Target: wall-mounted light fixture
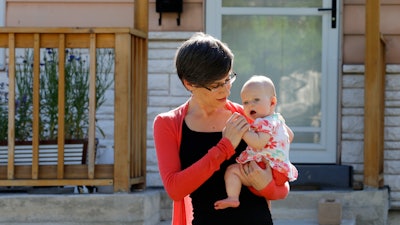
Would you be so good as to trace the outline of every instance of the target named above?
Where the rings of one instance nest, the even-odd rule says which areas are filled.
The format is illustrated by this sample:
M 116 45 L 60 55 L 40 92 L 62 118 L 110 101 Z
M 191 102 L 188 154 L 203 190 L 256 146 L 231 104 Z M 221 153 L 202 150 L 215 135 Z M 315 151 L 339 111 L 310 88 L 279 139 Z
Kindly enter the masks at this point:
M 162 13 L 167 12 L 174 12 L 178 13 L 177 24 L 179 27 L 180 23 L 180 15 L 182 11 L 183 5 L 183 0 L 156 0 L 156 12 L 160 13 L 159 14 L 159 25 L 161 25 L 162 21 Z

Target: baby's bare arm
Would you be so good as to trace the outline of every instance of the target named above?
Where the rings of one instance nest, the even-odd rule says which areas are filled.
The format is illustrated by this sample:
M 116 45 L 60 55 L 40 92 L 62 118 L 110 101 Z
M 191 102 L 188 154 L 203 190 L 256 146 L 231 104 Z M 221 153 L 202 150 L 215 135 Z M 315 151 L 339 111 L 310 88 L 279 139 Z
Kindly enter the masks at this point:
M 292 130 L 285 124 L 285 127 L 289 135 L 289 141 L 292 142 L 294 137 L 294 134 Z
M 271 136 L 269 134 L 262 132 L 256 132 L 250 129 L 244 134 L 243 138 L 246 143 L 251 147 L 256 150 L 260 150 L 265 147 L 265 146 L 268 142 Z

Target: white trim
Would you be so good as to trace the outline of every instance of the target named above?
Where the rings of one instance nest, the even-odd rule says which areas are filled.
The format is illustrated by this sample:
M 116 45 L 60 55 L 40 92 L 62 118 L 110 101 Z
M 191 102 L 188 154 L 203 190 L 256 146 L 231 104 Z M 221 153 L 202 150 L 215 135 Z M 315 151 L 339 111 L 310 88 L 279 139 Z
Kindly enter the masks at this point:
M 205 19 L 206 23 L 205 28 L 206 33 L 207 33 L 215 37 L 220 39 L 221 37 L 222 18 L 221 7 L 221 0 L 206 0 L 206 12 Z

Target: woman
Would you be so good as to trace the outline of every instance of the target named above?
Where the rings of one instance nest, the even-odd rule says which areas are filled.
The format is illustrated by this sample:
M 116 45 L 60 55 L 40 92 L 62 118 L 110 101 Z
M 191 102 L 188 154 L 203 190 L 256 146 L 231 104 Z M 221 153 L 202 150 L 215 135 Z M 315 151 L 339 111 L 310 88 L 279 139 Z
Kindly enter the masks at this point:
M 159 114 L 154 121 L 154 139 L 158 159 L 160 174 L 166 191 L 173 200 L 173 212 L 172 225 L 219 225 L 223 224 L 238 225 L 250 224 L 255 225 L 263 225 L 272 224 L 271 216 L 266 199 L 272 200 L 285 198 L 289 190 L 289 184 L 279 187 L 274 184 L 270 168 L 262 169 L 253 161 L 241 167 L 242 172 L 246 175 L 252 187 L 242 189 L 239 207 L 220 210 L 214 210 L 215 201 L 226 197 L 224 181 L 224 173 L 229 164 L 235 163 L 235 159 L 246 147 L 246 143 L 240 139 L 249 128 L 248 122 L 244 116 L 243 108 L 239 105 L 228 100 L 231 86 L 237 75 L 232 72 L 233 56 L 231 51 L 225 44 L 211 36 L 201 33 L 197 33 L 178 48 L 175 60 L 178 75 L 184 86 L 192 95 L 184 104 L 168 112 Z

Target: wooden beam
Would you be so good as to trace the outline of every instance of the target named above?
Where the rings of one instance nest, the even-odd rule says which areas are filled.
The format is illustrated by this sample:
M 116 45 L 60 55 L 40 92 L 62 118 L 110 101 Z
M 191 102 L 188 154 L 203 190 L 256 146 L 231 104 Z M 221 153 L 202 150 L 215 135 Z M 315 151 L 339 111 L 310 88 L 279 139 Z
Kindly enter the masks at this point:
M 34 180 L 29 179 L 25 180 L 4 180 L 0 181 L 0 185 L 3 186 L 66 186 L 78 185 L 99 186 L 108 186 L 113 184 L 113 180 L 111 179 L 98 179 L 94 180 L 90 179 L 56 179 L 38 180 Z
M 8 162 L 7 175 L 8 179 L 14 179 L 14 162 L 15 140 L 15 98 L 16 82 L 15 80 L 16 76 L 15 65 L 16 61 L 15 56 L 16 52 L 15 47 L 15 34 L 11 32 L 8 36 L 9 54 L 9 70 L 8 74 L 9 78 L 9 88 L 8 111 L 9 109 L 8 116 Z
M 90 36 L 90 67 L 89 72 L 90 70 L 89 79 L 89 125 L 88 156 L 88 177 L 92 180 L 94 177 L 95 153 L 95 147 L 96 129 L 95 125 L 96 121 L 96 74 L 96 63 L 97 65 L 96 56 L 96 34 L 92 33 Z
M 149 9 L 148 8 L 148 0 L 135 0 L 134 5 L 134 29 L 135 29 L 148 33 L 148 13 Z
M 137 66 L 132 71 L 133 78 L 131 82 L 134 89 L 132 91 L 132 98 L 135 103 L 132 105 L 133 119 L 131 126 L 133 135 L 132 140 L 132 145 L 133 149 L 131 157 L 131 174 L 139 177 L 146 174 L 146 147 L 147 113 L 147 72 L 148 58 L 147 54 L 148 46 L 148 39 L 134 38 L 132 49 L 131 51 L 133 56 L 133 64 Z M 148 23 L 149 19 L 148 17 L 149 11 L 148 0 L 135 0 L 134 13 L 134 29 L 141 31 L 147 34 L 148 32 Z M 141 182 L 140 185 L 136 185 L 135 188 L 141 189 L 145 189 L 145 182 Z
M 364 185 L 375 188 L 381 187 L 383 184 L 383 162 L 384 140 L 384 104 L 385 82 L 384 46 L 382 45 L 380 31 L 380 1 L 372 0 L 366 0 L 366 34 L 365 77 L 365 90 L 364 102 L 365 106 L 364 131 Z
M 57 139 L 58 143 L 58 157 L 57 178 L 61 180 L 64 176 L 64 154 L 65 150 L 64 146 L 65 136 L 65 119 L 64 121 L 65 115 L 65 69 L 59 69 L 58 72 L 59 77 L 58 84 L 58 135 Z M 65 68 L 65 34 L 59 34 L 59 39 L 58 58 L 59 62 L 58 63 L 58 68 Z
M 3 183 L 7 180 L 26 180 L 31 179 L 32 169 L 31 165 L 18 165 L 14 167 L 15 174 L 12 179 L 8 179 L 6 174 L 7 166 L 0 166 L 0 186 L 8 186 Z M 64 175 L 63 179 L 69 180 L 70 179 L 90 179 L 87 172 L 88 170 L 88 165 L 64 165 Z M 95 166 L 95 175 L 93 180 L 100 179 L 113 179 L 114 169 L 112 164 L 99 164 Z M 39 165 L 38 181 L 43 180 L 54 179 L 61 180 L 57 178 L 57 165 Z
M 34 40 L 33 45 L 34 43 L 33 56 L 34 54 L 33 62 L 34 60 L 33 67 L 33 114 L 32 119 L 33 117 L 32 126 L 33 133 L 32 142 L 32 179 L 38 179 L 39 167 L 39 152 L 40 130 L 40 34 L 36 33 L 34 35 Z
M 114 77 L 115 93 L 114 108 L 115 106 L 114 117 L 114 161 L 114 192 L 130 192 L 130 186 L 129 180 L 130 176 L 130 160 L 131 144 L 130 140 L 132 137 L 130 126 L 132 114 L 130 107 L 133 103 L 130 98 L 131 88 L 130 90 L 132 68 L 131 61 L 131 36 L 128 34 L 116 34 L 115 59 L 115 72 Z

